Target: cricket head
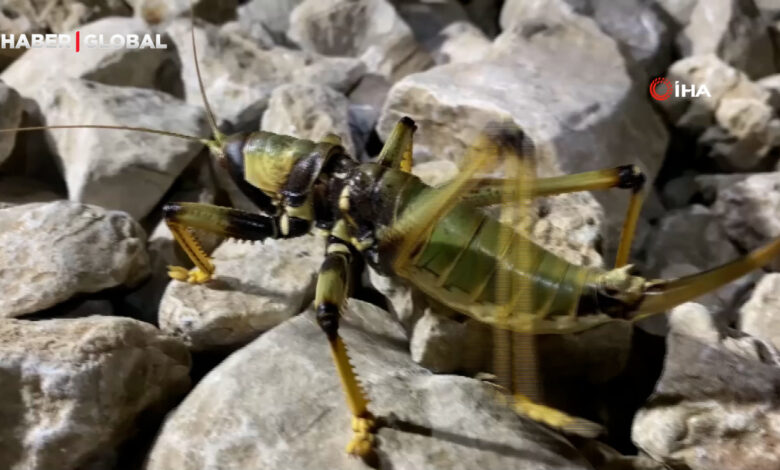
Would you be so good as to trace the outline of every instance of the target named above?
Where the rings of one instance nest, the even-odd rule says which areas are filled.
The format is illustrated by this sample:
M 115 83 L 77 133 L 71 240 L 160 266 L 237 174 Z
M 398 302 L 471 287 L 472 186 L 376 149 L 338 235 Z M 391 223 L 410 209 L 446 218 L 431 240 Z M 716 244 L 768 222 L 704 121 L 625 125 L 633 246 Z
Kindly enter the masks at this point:
M 262 131 L 248 133 L 240 133 L 217 139 L 214 144 L 209 146 L 212 154 L 231 176 L 234 181 L 242 190 L 249 186 L 262 193 L 273 200 L 283 201 L 286 206 L 297 207 L 304 203 L 324 165 L 332 156 L 345 153 L 343 147 L 331 141 L 316 142 Z

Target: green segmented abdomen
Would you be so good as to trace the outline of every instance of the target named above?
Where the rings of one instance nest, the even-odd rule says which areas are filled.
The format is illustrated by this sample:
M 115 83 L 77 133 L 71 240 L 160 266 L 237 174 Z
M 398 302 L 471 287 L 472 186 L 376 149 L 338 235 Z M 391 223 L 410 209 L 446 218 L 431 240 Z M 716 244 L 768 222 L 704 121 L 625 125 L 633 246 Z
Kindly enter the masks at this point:
M 598 278 L 600 270 L 574 265 L 534 244 L 509 227 L 475 209 L 463 206 L 457 206 L 438 222 L 402 275 L 427 294 L 452 308 L 483 322 L 525 333 L 562 333 L 585 329 L 609 320 L 609 316 L 592 313 L 578 317 L 579 295 Z M 530 292 L 520 292 L 520 285 L 530 286 Z

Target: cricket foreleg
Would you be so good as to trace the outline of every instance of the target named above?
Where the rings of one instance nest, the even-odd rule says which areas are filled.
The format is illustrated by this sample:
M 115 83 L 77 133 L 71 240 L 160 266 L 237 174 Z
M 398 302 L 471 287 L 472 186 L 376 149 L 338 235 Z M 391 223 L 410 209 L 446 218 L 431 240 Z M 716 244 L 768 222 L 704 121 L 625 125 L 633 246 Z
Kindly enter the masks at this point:
M 378 158 L 378 164 L 388 167 L 400 169 L 402 172 L 410 173 L 412 168 L 413 136 L 416 126 L 412 119 L 405 117 L 398 122 L 388 138 L 382 149 Z
M 201 283 L 209 281 L 214 273 L 214 266 L 210 258 L 202 248 L 200 243 L 190 229 L 195 228 L 225 236 L 245 240 L 261 240 L 267 238 L 277 238 L 279 234 L 279 226 L 277 218 L 265 215 L 246 212 L 235 209 L 199 203 L 168 203 L 163 208 L 164 218 L 175 239 L 196 266 L 191 270 L 178 266 L 169 266 L 169 274 L 171 278 L 192 283 Z
M 338 222 L 329 238 L 326 258 L 321 267 L 317 281 L 315 301 L 318 324 L 327 336 L 332 356 L 345 394 L 348 407 L 352 415 L 352 424 L 353 436 L 347 447 L 348 454 L 366 458 L 372 453 L 374 438 L 373 431 L 375 424 L 374 418 L 367 408 L 367 400 L 364 392 L 357 380 L 355 372 L 350 362 L 344 341 L 338 333 L 340 310 L 349 296 L 352 255 L 349 243 L 338 235 L 343 222 Z
M 639 168 L 634 165 L 625 165 L 614 168 L 547 178 L 540 178 L 535 180 L 531 192 L 531 197 L 539 197 L 556 195 L 575 192 L 604 190 L 618 188 L 631 190 L 631 196 L 625 220 L 623 226 L 615 266 L 620 267 L 627 264 L 636 227 L 643 200 L 642 191 L 646 178 Z M 512 199 L 505 192 L 514 190 L 512 186 L 506 184 L 505 180 L 486 178 L 475 180 L 473 190 L 462 198 L 460 202 L 477 206 L 485 206 L 503 203 Z

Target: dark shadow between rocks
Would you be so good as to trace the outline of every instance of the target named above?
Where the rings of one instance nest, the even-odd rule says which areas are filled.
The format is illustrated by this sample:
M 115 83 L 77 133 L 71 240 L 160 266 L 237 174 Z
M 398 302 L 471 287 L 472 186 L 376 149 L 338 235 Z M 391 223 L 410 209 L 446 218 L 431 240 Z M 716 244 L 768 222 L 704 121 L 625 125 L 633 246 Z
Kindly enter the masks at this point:
M 383 429 L 392 429 L 400 432 L 439 439 L 460 446 L 489 451 L 504 456 L 527 460 L 553 467 L 559 462 L 546 459 L 532 452 L 508 445 L 463 435 L 415 423 L 400 418 L 392 414 L 385 417 L 377 417 L 377 434 Z M 376 462 L 367 461 L 368 464 L 375 463 L 372 467 L 384 470 L 392 470 L 392 465 L 389 458 L 382 453 L 381 436 L 379 436 L 379 443 L 376 449 Z M 575 461 L 582 456 L 573 448 L 560 457 Z

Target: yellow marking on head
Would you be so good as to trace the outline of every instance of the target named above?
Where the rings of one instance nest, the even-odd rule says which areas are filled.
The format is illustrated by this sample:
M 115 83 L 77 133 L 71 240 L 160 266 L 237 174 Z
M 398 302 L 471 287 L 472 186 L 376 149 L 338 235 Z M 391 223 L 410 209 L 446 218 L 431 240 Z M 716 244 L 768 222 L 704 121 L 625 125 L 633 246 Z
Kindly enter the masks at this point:
M 282 154 L 275 156 L 268 155 L 264 152 L 245 152 L 245 178 L 247 182 L 267 193 L 274 194 L 279 194 L 297 160 L 291 156 Z

